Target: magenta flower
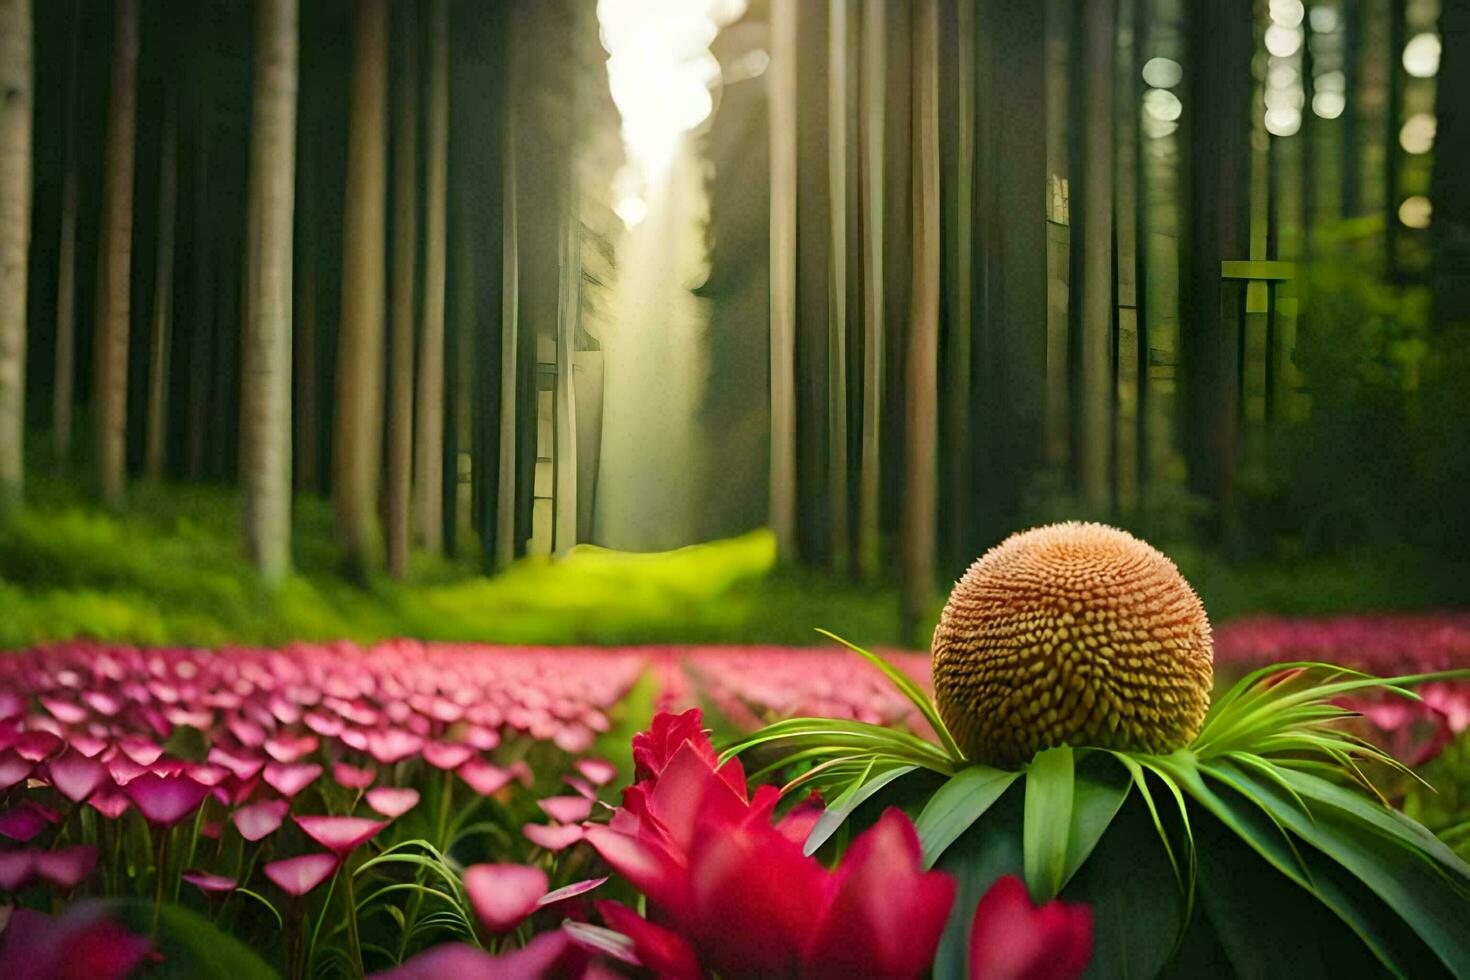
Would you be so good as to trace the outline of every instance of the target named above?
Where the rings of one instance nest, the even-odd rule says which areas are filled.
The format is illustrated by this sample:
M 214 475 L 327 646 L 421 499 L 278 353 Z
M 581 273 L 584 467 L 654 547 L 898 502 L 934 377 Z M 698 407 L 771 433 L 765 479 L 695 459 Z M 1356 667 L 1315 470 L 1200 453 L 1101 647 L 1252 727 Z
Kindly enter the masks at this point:
M 424 744 L 422 737 L 397 729 L 386 729 L 367 732 L 366 750 L 380 765 L 390 765 L 407 758 L 419 752 Z
M 210 749 L 207 759 L 210 763 L 229 769 L 237 779 L 249 780 L 259 773 L 264 764 L 264 760 L 257 757 L 240 755 L 216 746 Z
M 162 747 L 156 743 L 140 736 L 126 736 L 117 743 L 119 749 L 129 758 L 138 765 L 146 767 L 154 765 L 162 755 L 163 751 Z
M 420 793 L 414 788 L 380 787 L 369 790 L 365 795 L 366 803 L 376 812 L 390 818 L 395 818 L 412 809 L 420 800 Z
M 74 803 L 81 803 L 109 778 L 106 768 L 95 760 L 72 751 L 67 751 L 46 765 L 53 788 Z
M 209 791 L 208 787 L 186 775 L 164 776 L 146 772 L 129 782 L 123 790 L 148 821 L 163 826 L 172 826 L 194 813 L 203 802 Z
M 288 764 L 272 763 L 265 766 L 263 777 L 266 783 L 286 798 L 293 798 L 315 781 L 322 774 L 322 767 L 314 763 L 302 763 Z
M 586 837 L 582 827 L 576 825 L 542 824 L 526 824 L 523 828 L 524 837 L 548 851 L 559 851 L 571 846 Z
M 540 898 L 546 894 L 548 881 L 545 872 L 539 868 L 516 864 L 479 864 L 466 869 L 463 878 L 465 887 L 478 918 L 490 933 L 500 934 L 514 928 L 534 911 Z
M 55 734 L 45 731 L 28 731 L 19 735 L 14 744 L 14 749 L 22 758 L 34 763 L 41 761 L 57 751 L 62 745 L 62 740 Z
M 627 907 L 613 901 L 599 900 L 594 904 L 608 926 L 633 941 L 639 960 L 645 969 L 662 980 L 703 980 L 704 974 L 693 948 L 687 940 L 677 932 L 652 923 Z
M 20 843 L 28 842 L 45 830 L 49 821 L 32 805 L 23 804 L 0 813 L 0 835 Z
M 95 809 L 106 817 L 114 820 L 120 818 L 130 806 L 131 802 L 127 795 L 119 788 L 107 786 L 103 786 L 92 793 L 86 804 Z
M 272 759 L 282 763 L 293 763 L 317 749 L 319 744 L 318 738 L 313 735 L 304 735 L 296 737 L 281 737 L 267 739 L 264 744 L 265 751 Z
M 34 763 L 22 757 L 12 749 L 7 749 L 0 753 L 0 792 L 23 781 L 32 773 Z
M 482 796 L 491 796 L 500 791 L 514 779 L 514 774 L 481 759 L 476 758 L 466 762 L 456 770 L 459 776 L 474 790 Z
M 308 836 L 321 845 L 342 856 L 369 840 L 387 827 L 387 823 L 351 816 L 297 816 L 293 819 Z
M 539 980 L 549 978 L 593 976 L 588 968 L 589 958 L 587 951 L 577 944 L 564 929 L 538 934 L 521 949 L 495 956 L 467 944 L 441 944 L 433 946 L 393 970 L 373 975 L 376 980 L 440 980 L 445 977 L 492 978 L 499 980 Z
M 232 814 L 231 819 L 244 839 L 252 842 L 260 840 L 279 829 L 289 808 L 289 801 L 274 798 L 239 808 Z
M 1016 876 L 1006 876 L 997 880 L 978 904 L 971 930 L 970 947 L 970 975 L 973 980 L 1074 980 L 1082 975 L 1092 956 L 1093 922 L 1091 908 L 1052 900 L 1039 907 L 1033 906 L 1024 884 Z
M 475 753 L 475 749 L 467 745 L 456 743 L 427 742 L 423 745 L 421 753 L 425 761 L 436 768 L 443 770 L 451 770 L 456 769 L 471 758 Z
M 583 895 L 595 889 L 609 880 L 607 876 L 585 880 L 572 883 L 547 893 L 540 898 L 537 903 L 539 907 L 545 907 Z
M 122 980 L 134 972 L 148 954 L 150 947 L 148 940 L 131 933 L 115 921 L 100 916 L 95 908 L 80 907 L 55 919 L 23 907 L 17 907 L 11 914 L 6 928 L 0 935 L 0 976 L 17 977 L 84 978 L 88 980 Z
M 208 893 L 228 892 L 235 889 L 238 885 L 233 879 L 196 870 L 183 872 L 181 878 Z
M 0 890 L 13 893 L 19 891 L 31 881 L 35 871 L 35 857 L 39 852 L 33 849 L 17 849 L 6 851 L 0 851 Z
M 349 789 L 364 789 L 372 785 L 376 775 L 376 767 L 370 766 L 360 768 L 352 766 L 346 763 L 338 762 L 333 769 L 333 777 L 338 784 Z
M 35 860 L 35 869 L 38 876 L 61 889 L 70 890 L 91 875 L 97 863 L 98 853 L 95 847 L 88 845 L 78 845 L 37 854 Z
M 591 815 L 592 801 L 582 796 L 558 796 L 539 800 L 538 805 L 552 820 L 565 824 L 575 824 L 585 820 Z
M 267 877 L 283 891 L 294 897 L 300 897 L 310 892 L 334 873 L 339 863 L 337 855 L 326 853 L 315 853 L 272 862 L 265 865 L 263 870 Z

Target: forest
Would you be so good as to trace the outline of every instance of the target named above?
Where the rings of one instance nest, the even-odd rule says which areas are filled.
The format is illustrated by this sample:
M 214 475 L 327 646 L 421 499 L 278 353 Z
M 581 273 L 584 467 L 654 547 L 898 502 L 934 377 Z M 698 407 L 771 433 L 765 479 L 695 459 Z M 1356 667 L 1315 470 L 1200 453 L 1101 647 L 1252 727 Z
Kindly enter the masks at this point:
M 0 911 L 0 975 L 796 976 L 1467 975 L 1470 872 L 1470 0 L 0 0 Z

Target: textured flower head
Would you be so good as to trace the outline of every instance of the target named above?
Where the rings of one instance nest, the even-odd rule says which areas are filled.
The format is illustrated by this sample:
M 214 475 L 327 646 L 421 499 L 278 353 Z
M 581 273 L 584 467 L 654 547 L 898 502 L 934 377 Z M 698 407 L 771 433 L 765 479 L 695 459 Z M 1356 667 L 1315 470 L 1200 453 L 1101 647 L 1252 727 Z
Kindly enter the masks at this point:
M 1074 522 L 1038 528 L 1014 535 L 975 562 L 953 590 L 933 639 L 933 673 L 937 704 L 944 721 L 967 754 L 975 760 L 1005 766 L 1020 765 L 1044 748 L 1066 743 L 1163 754 L 1187 745 L 1198 733 L 1208 707 L 1213 678 L 1212 634 L 1202 603 L 1171 561 L 1147 543 L 1110 526 Z

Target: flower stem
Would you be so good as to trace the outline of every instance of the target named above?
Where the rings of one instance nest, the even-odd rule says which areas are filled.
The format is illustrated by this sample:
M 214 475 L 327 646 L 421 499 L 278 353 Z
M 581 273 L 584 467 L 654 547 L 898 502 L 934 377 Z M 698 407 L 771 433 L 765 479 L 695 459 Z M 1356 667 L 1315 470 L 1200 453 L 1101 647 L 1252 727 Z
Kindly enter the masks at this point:
M 157 937 L 163 900 L 164 886 L 171 828 L 164 827 L 160 834 L 160 841 L 156 866 L 156 883 L 155 900 L 150 935 L 155 941 Z
M 343 880 L 345 898 L 347 906 L 347 925 L 354 980 L 362 980 L 364 971 L 358 926 L 353 875 L 345 860 L 339 873 Z

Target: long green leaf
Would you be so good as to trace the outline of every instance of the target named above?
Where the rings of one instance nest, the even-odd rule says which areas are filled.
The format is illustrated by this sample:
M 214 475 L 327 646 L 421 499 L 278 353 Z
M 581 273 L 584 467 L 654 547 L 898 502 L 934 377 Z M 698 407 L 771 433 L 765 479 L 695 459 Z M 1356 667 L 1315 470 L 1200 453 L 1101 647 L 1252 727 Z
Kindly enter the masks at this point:
M 1065 875 L 1075 787 L 1074 753 L 1071 746 L 1063 745 L 1040 751 L 1027 766 L 1023 843 L 1025 879 L 1034 900 L 1040 902 L 1053 898 L 1061 889 Z
M 1002 770 L 982 765 L 975 765 L 961 770 L 933 794 L 915 822 L 915 829 L 921 843 L 923 864 L 926 869 L 933 867 L 949 846 L 983 815 L 1021 774 L 1017 771 Z
M 932 701 L 913 679 L 887 662 L 881 657 L 854 644 L 826 630 L 818 629 L 819 633 L 849 648 L 879 669 L 890 681 L 922 714 L 936 733 L 953 763 L 962 764 L 965 757 L 945 725 Z
M 1102 753 L 1090 753 L 1079 759 L 1075 772 L 1074 796 L 1067 841 L 1065 864 L 1062 879 L 1063 888 L 1088 858 L 1118 813 L 1129 793 L 1132 784 L 1126 770 L 1113 764 L 1112 757 Z
M 804 845 L 804 853 L 809 856 L 817 851 L 838 829 L 857 808 L 892 782 L 914 771 L 918 766 L 909 765 L 894 768 L 880 773 L 858 784 L 854 783 L 853 788 L 834 801 L 825 811 L 814 826 Z

